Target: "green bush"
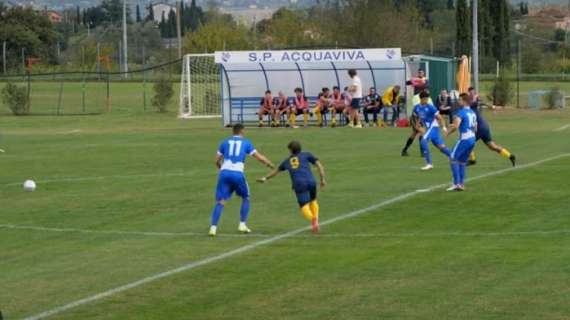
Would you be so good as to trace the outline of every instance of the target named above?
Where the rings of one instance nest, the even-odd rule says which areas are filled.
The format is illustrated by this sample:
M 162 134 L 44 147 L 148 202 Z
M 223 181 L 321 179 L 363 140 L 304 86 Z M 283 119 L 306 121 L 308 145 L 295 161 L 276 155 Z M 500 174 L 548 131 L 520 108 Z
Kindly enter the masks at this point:
M 167 112 L 167 108 L 170 101 L 174 93 L 173 85 L 166 77 L 160 77 L 155 83 L 153 87 L 154 91 L 154 96 L 151 102 L 153 106 L 157 108 L 158 112 L 162 113 Z
M 511 100 L 513 96 L 513 90 L 511 84 L 511 82 L 506 75 L 501 74 L 499 78 L 498 77 L 492 87 L 490 94 L 488 97 L 493 103 L 493 105 L 504 106 L 508 105 Z
M 561 108 L 562 106 L 562 100 L 564 99 L 564 95 L 560 89 L 558 88 L 553 88 L 549 90 L 549 91 L 544 97 L 544 101 L 548 109 L 552 109 Z
M 12 83 L 7 83 L 5 87 L 2 90 L 2 100 L 5 105 L 11 110 L 14 115 L 18 116 L 25 115 L 29 113 L 28 105 L 29 101 L 28 99 L 27 88 L 23 86 L 18 86 Z

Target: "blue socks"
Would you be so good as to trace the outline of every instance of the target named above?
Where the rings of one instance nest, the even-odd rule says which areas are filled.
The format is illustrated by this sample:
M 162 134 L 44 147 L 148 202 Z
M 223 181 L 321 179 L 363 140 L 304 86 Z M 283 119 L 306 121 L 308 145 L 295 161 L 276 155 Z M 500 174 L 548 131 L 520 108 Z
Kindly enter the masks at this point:
M 460 183 L 460 167 L 459 163 L 455 162 L 451 162 L 450 166 L 451 166 L 452 175 L 453 179 L 453 185 L 459 185 Z
M 425 159 L 428 164 L 432 164 L 431 154 L 429 150 L 429 148 L 428 141 L 425 139 L 421 139 L 420 141 L 420 145 L 422 153 Z
M 240 222 L 244 223 L 247 222 L 248 217 L 250 209 L 250 202 L 248 198 L 244 198 L 242 201 L 242 203 L 240 211 Z
M 211 219 L 211 226 L 217 226 L 221 216 L 222 212 L 225 206 L 219 203 L 216 203 L 216 205 L 213 211 Z
M 464 183 L 466 175 L 466 164 L 462 163 L 457 165 L 459 166 L 459 183 L 460 185 L 464 185 Z

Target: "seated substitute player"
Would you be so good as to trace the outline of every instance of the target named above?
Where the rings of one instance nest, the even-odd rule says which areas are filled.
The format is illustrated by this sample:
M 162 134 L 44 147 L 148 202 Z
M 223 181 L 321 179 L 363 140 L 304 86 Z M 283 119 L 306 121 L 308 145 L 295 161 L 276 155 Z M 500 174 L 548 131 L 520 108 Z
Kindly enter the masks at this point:
M 392 113 L 391 126 L 397 126 L 397 122 L 399 118 L 400 89 L 401 91 L 399 84 L 394 86 L 390 87 L 385 91 L 382 99 L 383 107 L 383 120 L 385 125 L 388 121 L 388 113 L 391 109 Z
M 373 126 L 379 126 L 381 125 L 378 119 L 378 114 L 382 106 L 382 101 L 381 97 L 377 93 L 375 88 L 371 87 L 369 90 L 369 94 L 365 97 L 365 105 L 363 111 L 364 119 L 366 126 L 370 126 L 369 115 L 371 112 L 373 116 Z
M 243 199 L 240 212 L 240 223 L 238 227 L 238 231 L 244 233 L 249 233 L 252 231 L 246 225 L 249 213 L 250 202 L 249 201 L 249 188 L 244 173 L 244 166 L 247 155 L 251 155 L 256 159 L 270 168 L 274 168 L 273 163 L 260 153 L 256 151 L 251 142 L 244 138 L 244 126 L 240 124 L 233 125 L 233 136 L 222 142 L 218 150 L 216 160 L 216 166 L 220 169 L 216 190 L 216 204 L 212 214 L 209 235 L 214 237 L 217 233 L 217 226 L 226 202 L 230 200 L 234 192 Z
M 440 133 L 440 125 L 446 133 L 445 122 L 437 109 L 434 105 L 429 103 L 429 93 L 425 92 L 420 93 L 420 104 L 416 105 L 413 112 L 418 118 L 416 125 L 417 131 L 421 132 L 423 137 L 420 142 L 421 144 L 422 153 L 426 161 L 426 165 L 421 170 L 425 171 L 433 169 L 433 165 L 428 143 L 430 142 L 449 158 L 451 153 L 445 145 Z
M 282 92 L 284 91 L 279 91 L 278 96 L 275 100 L 275 116 L 277 124 L 278 125 L 281 118 L 285 115 L 286 122 L 286 126 L 289 127 L 290 125 L 290 117 L 289 98 Z
M 296 125 L 296 117 L 299 115 L 303 115 L 303 120 L 305 128 L 308 126 L 309 114 L 309 103 L 308 99 L 304 94 L 303 89 L 299 88 L 295 88 L 295 96 L 291 99 L 290 104 L 291 102 L 290 111 L 290 123 L 293 128 L 298 128 Z
M 272 127 L 275 123 L 275 101 L 270 90 L 266 90 L 264 97 L 261 99 L 260 104 L 260 108 L 258 113 L 259 117 L 259 127 L 263 127 L 264 125 L 263 115 L 268 115 L 271 117 L 271 121 Z
M 453 180 L 453 185 L 446 191 L 465 191 L 464 183 L 466 175 L 466 166 L 467 162 L 476 142 L 477 120 L 477 116 L 474 111 L 470 108 L 470 102 L 469 97 L 466 93 L 460 95 L 460 108 L 457 112 L 454 121 L 446 135 L 447 136 L 458 130 L 459 132 L 459 138 L 451 154 L 450 162 Z
M 510 160 L 513 167 L 516 165 L 516 156 L 510 153 L 510 151 L 494 142 L 491 134 L 491 130 L 489 125 L 482 115 L 479 97 L 472 86 L 469 89 L 470 106 L 477 116 L 477 124 L 478 128 L 476 137 L 477 141 L 482 140 L 489 149 L 498 153 L 502 156 Z M 476 164 L 476 157 L 475 152 L 472 152 L 469 160 L 468 165 L 472 165 Z
M 333 87 L 333 92 L 331 96 L 331 109 L 330 107 L 331 113 L 331 125 L 332 127 L 336 127 L 337 122 L 336 115 L 339 114 L 345 114 L 347 104 L 346 103 L 345 98 L 345 94 L 340 92 L 340 87 L 337 86 Z
M 317 118 L 317 125 L 321 127 L 323 126 L 323 115 L 327 113 L 329 110 L 331 106 L 331 100 L 330 89 L 326 87 L 321 89 L 323 90 L 318 94 L 317 102 L 316 100 L 316 105 L 313 111 Z
M 321 163 L 315 156 L 308 152 L 302 152 L 302 146 L 298 141 L 293 141 L 288 144 L 288 148 L 291 154 L 287 159 L 282 162 L 280 166 L 265 177 L 259 179 L 256 181 L 263 183 L 276 176 L 281 172 L 287 170 L 290 174 L 292 182 L 292 187 L 296 195 L 301 212 L 305 218 L 311 222 L 313 232 L 316 233 L 319 231 L 319 205 L 317 199 L 317 189 L 316 182 L 311 170 L 311 164 L 317 167 L 320 178 L 320 185 L 322 190 L 326 186 L 325 173 L 324 167 Z

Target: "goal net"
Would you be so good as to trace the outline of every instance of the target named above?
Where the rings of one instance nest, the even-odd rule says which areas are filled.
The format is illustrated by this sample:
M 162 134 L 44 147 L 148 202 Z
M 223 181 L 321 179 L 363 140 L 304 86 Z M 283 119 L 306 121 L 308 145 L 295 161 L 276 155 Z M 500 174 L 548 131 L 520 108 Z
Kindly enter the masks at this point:
M 214 54 L 190 54 L 184 56 L 183 60 L 180 91 L 179 114 L 179 118 L 210 118 L 221 117 L 221 89 L 219 66 L 215 62 L 215 58 Z

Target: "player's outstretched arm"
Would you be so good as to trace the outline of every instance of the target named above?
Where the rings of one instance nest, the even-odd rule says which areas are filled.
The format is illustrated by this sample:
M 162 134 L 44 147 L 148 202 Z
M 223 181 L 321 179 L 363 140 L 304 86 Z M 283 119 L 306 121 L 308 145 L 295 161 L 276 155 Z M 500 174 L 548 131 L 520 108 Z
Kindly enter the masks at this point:
M 268 167 L 272 169 L 276 168 L 275 167 L 275 165 L 266 157 L 262 154 L 258 152 L 255 152 L 253 155 L 254 158 Z
M 279 175 L 280 171 L 279 169 L 274 169 L 270 174 L 264 177 L 257 179 L 257 182 L 264 183 L 269 180 Z
M 325 188 L 327 184 L 325 176 L 325 169 L 321 162 L 320 161 L 316 161 L 315 165 L 317 168 L 320 178 L 320 183 L 321 189 Z

